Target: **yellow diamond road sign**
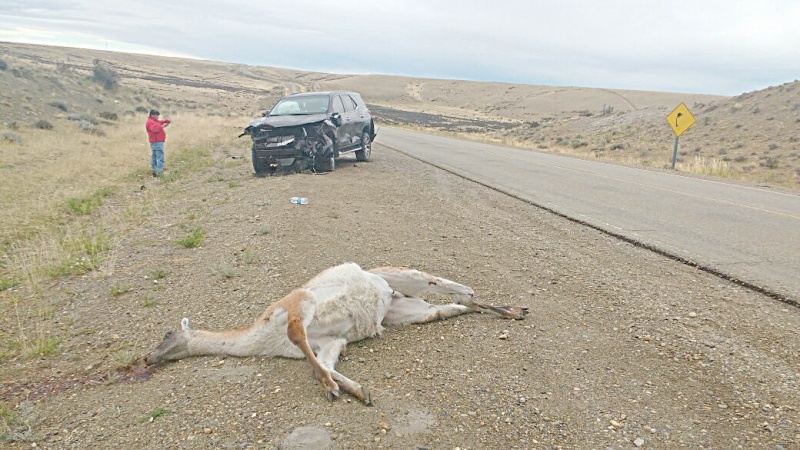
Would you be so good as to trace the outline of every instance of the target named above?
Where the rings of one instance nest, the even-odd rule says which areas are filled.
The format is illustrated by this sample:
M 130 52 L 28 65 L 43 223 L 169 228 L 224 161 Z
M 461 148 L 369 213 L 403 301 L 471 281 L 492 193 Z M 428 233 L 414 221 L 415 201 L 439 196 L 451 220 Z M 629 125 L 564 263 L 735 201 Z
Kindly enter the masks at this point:
M 684 103 L 680 103 L 667 117 L 667 120 L 678 138 L 695 123 L 695 119 Z

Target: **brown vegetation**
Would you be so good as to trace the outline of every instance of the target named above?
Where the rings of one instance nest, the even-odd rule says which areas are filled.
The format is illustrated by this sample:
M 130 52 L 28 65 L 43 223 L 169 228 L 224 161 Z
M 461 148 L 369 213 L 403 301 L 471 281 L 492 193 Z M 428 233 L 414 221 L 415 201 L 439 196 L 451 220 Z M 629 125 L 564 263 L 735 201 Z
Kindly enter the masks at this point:
M 183 111 L 205 108 L 218 114 L 255 117 L 284 94 L 295 91 L 347 88 L 362 92 L 380 123 L 421 129 L 514 146 L 657 169 L 671 166 L 674 136 L 666 121 L 667 114 L 683 101 L 698 121 L 680 140 L 677 170 L 793 189 L 800 188 L 800 81 L 728 98 L 709 95 L 474 82 L 370 75 L 338 75 L 236 64 L 63 48 L 0 43 L 8 69 L 0 73 L 1 101 L 0 120 L 30 122 L 47 119 L 66 108 L 73 113 L 107 111 L 127 116 L 163 102 Z M 133 95 L 125 99 L 108 91 L 109 80 Z

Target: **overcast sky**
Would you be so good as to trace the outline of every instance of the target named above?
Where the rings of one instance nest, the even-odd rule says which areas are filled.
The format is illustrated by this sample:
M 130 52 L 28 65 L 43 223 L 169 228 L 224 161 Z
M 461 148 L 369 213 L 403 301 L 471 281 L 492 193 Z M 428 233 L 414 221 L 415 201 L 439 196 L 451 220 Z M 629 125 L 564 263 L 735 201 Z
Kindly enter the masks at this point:
M 220 0 L 169 1 L 129 0 L 1 0 L 0 5 L 0 40 L 153 54 L 343 74 L 379 74 L 546 85 L 736 95 L 800 79 L 800 0 L 659 0 L 514 0 L 510 1 L 470 0 L 340 0 L 323 2 L 304 0 Z

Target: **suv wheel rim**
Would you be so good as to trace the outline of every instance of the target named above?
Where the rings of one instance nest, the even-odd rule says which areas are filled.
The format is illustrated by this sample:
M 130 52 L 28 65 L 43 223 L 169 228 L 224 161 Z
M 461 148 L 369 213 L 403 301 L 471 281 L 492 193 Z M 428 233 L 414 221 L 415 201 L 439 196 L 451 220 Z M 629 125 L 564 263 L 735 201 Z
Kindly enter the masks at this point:
M 362 139 L 363 143 L 362 146 L 364 153 L 365 159 L 369 159 L 371 156 L 371 141 L 369 135 L 365 132 Z

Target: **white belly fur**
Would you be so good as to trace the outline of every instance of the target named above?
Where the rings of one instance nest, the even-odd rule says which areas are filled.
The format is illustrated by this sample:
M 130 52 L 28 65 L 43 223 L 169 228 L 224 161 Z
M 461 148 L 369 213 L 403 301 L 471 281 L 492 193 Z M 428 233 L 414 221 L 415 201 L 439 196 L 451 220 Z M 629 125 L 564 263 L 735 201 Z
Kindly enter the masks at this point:
M 353 262 L 330 268 L 304 286 L 313 293 L 316 298 L 313 316 L 307 327 L 307 334 L 310 341 L 327 336 L 340 336 L 351 342 L 380 334 L 383 329 L 381 323 L 387 312 L 391 300 L 392 290 L 382 278 L 363 270 Z

